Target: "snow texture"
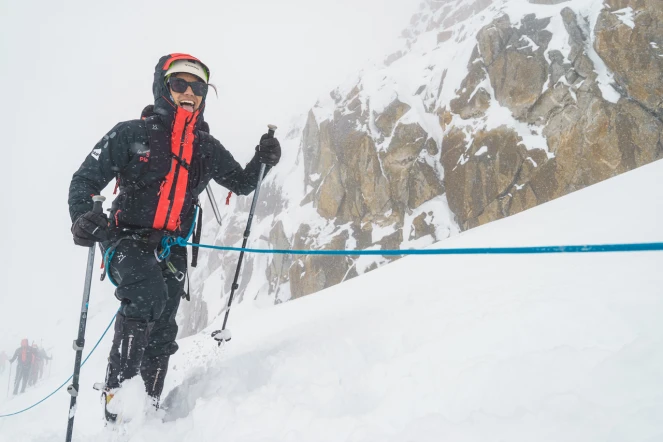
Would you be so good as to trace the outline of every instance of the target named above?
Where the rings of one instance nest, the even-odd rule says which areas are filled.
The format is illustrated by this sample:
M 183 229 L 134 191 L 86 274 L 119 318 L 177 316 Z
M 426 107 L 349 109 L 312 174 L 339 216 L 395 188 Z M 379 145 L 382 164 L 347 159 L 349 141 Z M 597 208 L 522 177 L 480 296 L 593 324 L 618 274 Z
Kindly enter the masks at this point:
M 251 297 L 233 307 L 230 323 L 234 338 L 220 347 L 208 334 L 221 326 L 229 289 L 220 269 L 208 270 L 213 251 L 201 251 L 199 270 L 192 275 L 192 286 L 202 287 L 211 322 L 201 333 L 179 341 L 180 351 L 172 358 L 164 397 L 168 410 L 153 411 L 137 380 L 123 391 L 115 405 L 126 414 L 126 441 L 378 441 L 623 441 L 663 441 L 663 383 L 659 382 L 663 369 L 661 253 L 526 256 L 433 256 L 404 258 L 364 275 L 366 271 L 387 262 L 382 256 L 355 259 L 358 277 L 314 295 L 272 307 L 291 298 L 287 283 L 270 299 L 264 278 L 251 278 L 245 291 Z M 391 62 L 372 64 L 337 88 L 334 95 L 344 97 L 357 86 L 362 109 L 375 116 L 396 98 L 411 107 L 400 122 L 418 122 L 441 149 L 444 133 L 435 110 L 449 106 L 464 79 L 479 29 L 506 13 L 516 27 L 527 13 L 549 18 L 553 38 L 546 51 L 559 50 L 568 63 L 570 48 L 560 11 L 569 5 L 577 12 L 605 99 L 618 101 L 612 74 L 593 49 L 593 30 L 604 2 L 597 0 L 576 0 L 556 5 L 534 5 L 525 0 L 496 0 L 477 13 L 444 27 L 443 20 L 478 2 L 449 0 L 441 6 L 427 2 L 403 43 L 403 54 Z M 525 212 L 460 234 L 445 195 L 432 199 L 405 216 L 401 248 L 431 247 L 432 236 L 410 239 L 414 220 L 423 214 L 438 238 L 449 238 L 434 247 L 477 247 L 662 241 L 663 201 L 657 193 L 662 183 L 663 165 L 660 161 Z M 250 247 L 274 247 L 265 240 L 275 223 L 281 220 L 285 235 L 291 239 L 303 222 L 309 224 L 316 239 L 313 248 L 324 246 L 333 236 L 351 227 L 320 218 L 312 204 L 299 204 L 307 194 L 300 141 L 307 114 L 294 117 L 290 128 L 283 131 L 281 164 L 270 173 L 263 185 L 278 187 L 286 202 L 282 213 L 254 218 Z M 62 441 L 69 397 L 63 390 L 38 407 L 18 416 L 0 419 L 0 441 Z M 116 435 L 104 427 L 98 393 L 89 387 L 103 375 L 111 342 L 108 336 L 82 369 L 74 441 L 111 441 Z M 44 397 L 71 374 L 70 330 L 55 329 L 51 340 L 65 343 L 54 350 L 52 373 L 23 395 L 0 402 L 0 414 L 22 409 Z M 495 100 L 489 81 L 480 84 L 492 97 L 486 117 L 462 120 L 456 116 L 450 125 L 472 132 L 506 125 L 515 129 L 528 149 L 549 149 L 541 128 L 519 122 Z M 89 309 L 87 342 L 100 336 L 117 308 L 110 286 L 94 286 L 101 293 Z M 318 123 L 331 119 L 336 111 L 344 112 L 346 104 L 325 93 L 311 111 Z M 224 226 L 231 226 L 232 215 L 248 201 L 234 196 L 222 212 Z M 223 231 L 216 233 L 214 220 L 207 221 L 202 243 L 223 243 Z M 363 130 L 376 140 L 378 150 L 387 148 L 390 138 L 379 141 L 372 115 Z M 253 259 L 253 275 L 265 275 L 270 257 Z M 615 12 L 625 25 L 635 22 L 631 7 Z M 393 228 L 373 226 L 374 241 L 393 232 Z M 439 32 L 448 31 L 451 37 L 438 43 Z M 310 181 L 324 180 L 324 176 L 310 176 Z M 425 155 L 425 162 L 440 159 Z
M 613 12 L 613 14 L 617 15 L 620 21 L 632 29 L 636 28 L 635 27 L 634 14 L 632 7 L 627 7 Z
M 124 388 L 123 440 L 172 442 L 184 440 L 283 441 L 487 441 L 655 441 L 663 437 L 663 385 L 659 378 L 663 369 L 661 252 L 637 253 L 517 256 L 422 256 L 405 258 L 318 294 L 267 309 L 245 302 L 232 312 L 233 340 L 219 348 L 208 332 L 220 326 L 220 319 L 201 334 L 180 341 L 181 348 L 171 361 L 164 403 L 169 410 L 152 411 L 137 379 Z M 659 161 L 506 219 L 465 232 L 436 245 L 444 247 L 513 246 L 663 241 L 660 225 L 663 214 L 663 199 L 656 197 L 663 178 L 663 162 Z M 28 413 L 0 420 L 0 441 L 56 442 L 63 439 L 67 394 L 63 391 Z M 81 388 L 74 441 L 112 441 L 119 433 L 104 427 L 97 391 Z M 42 397 L 70 373 L 65 367 L 25 394 L 3 403 L 0 412 L 19 409 Z M 107 347 L 99 349 L 82 371 L 82 387 L 104 371 Z M 92 306 L 90 328 L 94 337 L 114 311 L 111 304 Z

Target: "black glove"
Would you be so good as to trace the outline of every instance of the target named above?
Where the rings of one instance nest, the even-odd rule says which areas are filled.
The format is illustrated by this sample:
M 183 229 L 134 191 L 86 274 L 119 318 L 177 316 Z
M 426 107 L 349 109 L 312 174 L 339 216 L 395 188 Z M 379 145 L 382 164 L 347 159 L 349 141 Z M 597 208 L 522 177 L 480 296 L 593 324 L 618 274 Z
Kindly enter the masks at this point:
M 93 246 L 95 242 L 106 241 L 108 238 L 108 232 L 109 228 L 108 217 L 103 213 L 95 213 L 91 211 L 78 217 L 72 226 L 71 230 L 73 235 L 74 243 L 80 246 L 89 247 Z
M 255 156 L 259 162 L 273 167 L 277 165 L 280 159 L 281 153 L 281 149 L 279 141 L 275 138 L 267 134 L 263 134 L 260 140 L 260 144 L 256 148 L 256 152 Z

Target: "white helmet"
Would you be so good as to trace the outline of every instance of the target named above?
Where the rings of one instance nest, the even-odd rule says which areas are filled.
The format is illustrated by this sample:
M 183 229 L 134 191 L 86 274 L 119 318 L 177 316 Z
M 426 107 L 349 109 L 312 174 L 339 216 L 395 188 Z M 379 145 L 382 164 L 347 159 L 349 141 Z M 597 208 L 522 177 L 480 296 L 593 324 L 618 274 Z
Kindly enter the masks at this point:
M 194 75 L 198 77 L 206 83 L 208 83 L 209 80 L 206 69 L 198 62 L 193 60 L 175 60 L 166 72 L 165 77 L 167 78 L 171 75 L 177 73 L 188 73 Z

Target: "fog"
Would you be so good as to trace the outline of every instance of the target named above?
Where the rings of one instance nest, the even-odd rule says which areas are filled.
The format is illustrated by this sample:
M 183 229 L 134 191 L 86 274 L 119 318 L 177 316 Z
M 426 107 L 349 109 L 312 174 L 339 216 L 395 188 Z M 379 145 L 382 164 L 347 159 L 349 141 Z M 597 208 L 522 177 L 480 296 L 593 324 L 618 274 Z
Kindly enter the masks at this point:
M 400 33 L 418 7 L 419 0 L 286 0 L 278 2 L 262 0 L 236 2 L 218 1 L 124 1 L 104 2 L 74 1 L 57 2 L 45 1 L 4 2 L 0 6 L 0 77 L 4 101 L 0 109 L 3 171 L 0 175 L 1 286 L 0 291 L 0 350 L 13 351 L 21 337 L 46 341 L 52 327 L 68 327 L 75 338 L 88 250 L 73 245 L 66 196 L 71 176 L 98 140 L 119 121 L 137 118 L 144 105 L 152 102 L 151 84 L 154 67 L 159 57 L 172 52 L 187 52 L 201 59 L 211 68 L 211 82 L 218 87 L 218 99 L 210 91 L 206 114 L 212 133 L 242 162 L 250 160 L 254 147 L 269 122 L 286 129 L 293 116 L 306 112 L 317 100 L 364 66 L 384 58 L 397 47 Z M 102 287 L 95 276 L 91 303 L 110 292 L 106 281 Z

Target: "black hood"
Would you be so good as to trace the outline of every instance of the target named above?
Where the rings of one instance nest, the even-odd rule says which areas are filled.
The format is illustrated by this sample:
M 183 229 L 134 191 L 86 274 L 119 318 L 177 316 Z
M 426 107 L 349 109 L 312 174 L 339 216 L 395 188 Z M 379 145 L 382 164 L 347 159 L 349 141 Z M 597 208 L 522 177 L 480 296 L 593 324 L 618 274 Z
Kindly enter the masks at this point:
M 168 124 L 172 122 L 177 111 L 177 107 L 173 102 L 170 92 L 165 82 L 166 72 L 173 62 L 177 60 L 192 60 L 201 64 L 207 71 L 209 79 L 209 68 L 197 58 L 187 54 L 177 53 L 162 56 L 155 67 L 153 86 L 154 104 L 154 113 L 160 115 Z M 198 121 L 201 123 L 207 97 L 203 97 L 198 112 L 199 116 Z

